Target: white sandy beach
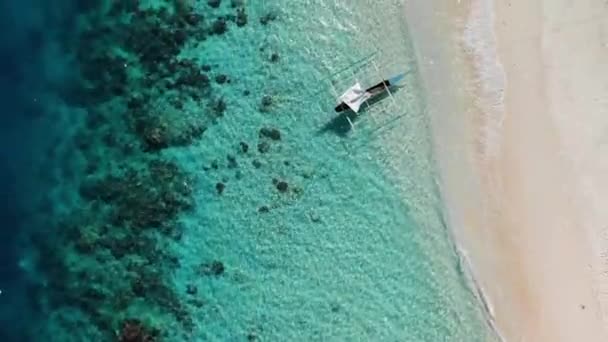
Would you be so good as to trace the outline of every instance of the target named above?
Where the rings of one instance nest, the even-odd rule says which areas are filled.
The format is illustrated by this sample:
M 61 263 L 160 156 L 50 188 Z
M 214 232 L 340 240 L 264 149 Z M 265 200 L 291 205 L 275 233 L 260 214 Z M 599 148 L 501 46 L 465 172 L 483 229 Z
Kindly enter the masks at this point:
M 489 303 L 490 318 L 506 341 L 608 341 L 608 209 L 602 207 L 608 204 L 608 3 L 604 0 L 497 1 L 494 7 L 489 0 L 465 0 L 446 3 L 410 0 L 406 7 L 428 93 L 440 167 L 442 171 L 442 188 L 452 225 L 460 245 L 472 262 L 472 272 Z

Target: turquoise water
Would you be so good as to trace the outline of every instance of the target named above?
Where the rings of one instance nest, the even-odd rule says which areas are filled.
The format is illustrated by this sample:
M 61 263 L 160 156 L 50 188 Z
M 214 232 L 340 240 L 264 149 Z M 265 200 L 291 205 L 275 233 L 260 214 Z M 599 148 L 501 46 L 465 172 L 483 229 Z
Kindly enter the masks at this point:
M 484 340 L 483 325 L 456 269 L 455 257 L 435 209 L 440 206 L 433 185 L 433 174 L 427 128 L 420 98 L 413 88 L 396 93 L 398 109 L 372 113 L 381 117 L 360 119 L 354 131 L 344 137 L 334 134 L 316 134 L 333 116 L 328 75 L 377 50 L 375 61 L 388 76 L 399 70 L 413 71 L 406 84 L 416 87 L 415 65 L 407 38 L 401 3 L 358 1 L 268 2 L 251 6 L 252 16 L 270 11 L 279 13 L 277 22 L 261 30 L 253 25 L 210 42 L 218 50 L 233 58 L 211 61 L 235 77 L 235 85 L 225 93 L 228 108 L 237 107 L 236 112 L 209 132 L 213 145 L 202 143 L 183 154 L 183 158 L 195 168 L 200 160 L 219 159 L 232 151 L 238 140 L 255 141 L 258 126 L 267 125 L 279 128 L 285 137 L 268 156 L 264 156 L 261 170 L 254 169 L 246 156 L 239 170 L 243 177 L 237 180 L 234 171 L 212 173 L 203 179 L 199 197 L 200 214 L 186 220 L 187 231 L 177 253 L 197 262 L 219 256 L 235 271 L 229 281 L 200 281 L 201 292 L 210 294 L 209 303 L 215 310 L 202 312 L 200 334 L 210 339 L 227 340 L 251 330 L 270 340 L 348 340 L 463 341 Z M 277 102 L 268 113 L 258 112 L 259 95 L 243 99 L 239 90 L 249 89 L 254 94 L 271 94 Z M 284 179 L 303 190 L 300 194 L 281 195 L 273 191 L 272 178 Z M 386 161 L 396 156 L 380 149 L 384 139 L 398 139 L 403 160 L 395 162 Z M 406 114 L 401 123 L 391 127 L 393 132 L 370 136 L 376 127 L 401 114 Z M 176 274 L 178 287 L 195 278 L 191 268 L 183 267 Z M 214 183 L 223 176 L 229 179 L 225 193 L 218 199 L 213 190 Z M 372 78 L 376 72 L 370 64 L 357 71 L 357 78 Z M 340 86 L 354 79 L 347 71 L 332 79 Z M 268 56 L 275 51 L 282 57 L 278 63 L 268 64 Z M 255 209 L 263 204 L 272 208 L 269 213 L 261 215 Z M 372 31 L 382 24 L 389 24 L 386 29 Z M 193 227 L 213 227 L 211 231 Z
M 37 325 L 38 336 L 60 336 L 57 341 L 105 340 L 122 333 L 125 319 L 139 319 L 148 330 L 158 329 L 159 340 L 176 341 L 486 341 L 491 339 L 478 302 L 468 288 L 442 216 L 424 101 L 400 1 L 378 0 L 245 1 L 222 1 L 217 9 L 202 0 L 187 10 L 204 15 L 205 28 L 212 30 L 216 18 L 245 11 L 248 23 L 229 17 L 226 31 L 214 35 L 191 32 L 177 58 L 210 67 L 210 85 L 191 97 L 181 98 L 184 90 L 159 87 L 165 80 L 178 80 L 172 72 L 149 84 L 144 81 L 147 68 L 129 50 L 131 45 L 111 41 L 111 35 L 93 40 L 108 53 L 119 57 L 128 74 L 126 88 L 100 100 L 87 102 L 78 109 L 87 112 L 84 118 L 66 109 L 57 125 L 70 137 L 56 149 L 67 156 L 49 192 L 53 209 L 35 220 L 52 222 L 64 231 L 50 244 L 39 243 L 23 253 L 22 268 L 43 284 L 35 293 L 47 318 Z M 334 124 L 332 85 L 341 92 L 357 79 L 365 83 L 403 71 L 408 72 L 404 88 L 364 111 L 351 132 L 343 121 Z M 379 70 L 368 62 L 334 76 L 336 72 L 371 54 Z M 135 25 L 131 15 L 101 15 L 101 19 Z M 82 15 L 81 28 L 99 24 L 89 20 L 103 12 Z M 143 94 L 144 111 L 126 104 Z M 163 8 L 163 2 L 142 2 L 140 8 Z M 161 218 L 160 229 L 150 229 Z M 228 83 L 215 77 L 226 74 Z

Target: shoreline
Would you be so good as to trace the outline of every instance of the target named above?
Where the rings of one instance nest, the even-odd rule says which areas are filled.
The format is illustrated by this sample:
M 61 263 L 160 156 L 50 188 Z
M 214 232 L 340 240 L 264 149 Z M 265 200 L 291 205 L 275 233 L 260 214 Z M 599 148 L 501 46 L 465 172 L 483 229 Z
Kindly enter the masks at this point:
M 462 120 L 457 114 L 464 114 L 470 111 L 468 88 L 459 86 L 459 79 L 469 78 L 470 66 L 461 59 L 450 59 L 458 52 L 454 50 L 462 38 L 454 33 L 454 23 L 446 21 L 444 16 L 456 13 L 463 18 L 467 13 L 466 8 L 453 4 L 444 5 L 440 8 L 436 8 L 424 1 L 411 1 L 406 4 L 406 15 L 414 43 L 427 103 L 434 102 L 425 109 L 431 120 L 436 163 L 439 168 L 441 178 L 437 182 L 450 237 L 469 290 L 479 303 L 486 325 L 495 339 L 502 342 L 506 340 L 496 323 L 493 300 L 489 295 L 475 265 L 480 266 L 471 260 L 465 232 L 466 225 L 463 214 L 474 209 L 477 203 L 475 199 L 468 201 L 461 201 L 456 195 L 470 188 L 480 187 L 471 170 L 466 169 L 469 165 L 460 165 L 464 160 L 459 156 L 468 154 L 475 143 L 466 139 L 471 136 L 470 120 Z M 420 42 L 438 42 L 442 40 L 443 45 L 438 43 L 426 44 Z
M 595 190 L 601 183 L 601 171 L 608 168 L 595 158 L 601 151 L 585 138 L 598 122 L 601 113 L 608 113 L 597 99 L 595 108 L 584 101 L 588 92 L 601 99 L 601 86 L 608 86 L 608 81 L 593 69 L 599 67 L 602 23 L 596 13 L 602 9 L 601 1 L 588 0 L 574 10 L 555 4 L 498 4 L 493 9 L 491 1 L 468 0 L 452 4 L 425 4 L 419 1 L 409 2 L 406 15 L 411 27 L 428 98 L 433 101 L 429 107 L 441 180 L 441 190 L 451 232 L 462 263 L 467 264 L 472 287 L 485 310 L 489 324 L 500 340 L 567 341 L 605 341 L 606 321 L 602 314 L 606 305 L 598 295 L 604 280 L 601 252 L 606 229 L 596 228 L 606 221 L 599 219 L 599 200 L 607 196 Z M 578 54 L 560 47 L 565 39 L 575 44 L 586 39 L 590 35 L 596 45 L 582 45 Z M 585 26 L 563 30 L 559 27 L 574 13 L 576 18 L 589 18 Z M 588 125 L 574 121 L 563 108 L 596 120 Z M 593 166 L 593 175 L 580 165 Z M 596 209 L 585 207 L 592 199 Z

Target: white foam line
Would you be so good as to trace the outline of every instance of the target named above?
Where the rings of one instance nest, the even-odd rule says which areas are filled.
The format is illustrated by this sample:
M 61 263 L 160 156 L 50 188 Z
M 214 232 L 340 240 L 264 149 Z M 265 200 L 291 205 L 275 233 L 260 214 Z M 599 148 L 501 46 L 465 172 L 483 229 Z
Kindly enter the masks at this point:
M 500 151 L 501 144 L 500 133 L 504 118 L 504 91 L 506 87 L 506 80 L 503 67 L 498 59 L 496 37 L 494 31 L 494 10 L 492 1 L 472 0 L 473 4 L 462 38 L 463 45 L 473 59 L 477 68 L 476 85 L 481 92 L 480 99 L 484 102 L 476 103 L 485 113 L 482 135 L 484 148 L 483 153 L 488 157 L 497 156 Z M 498 341 L 503 342 L 507 341 L 496 323 L 494 307 L 480 280 L 466 249 L 461 246 L 457 237 L 462 237 L 464 230 L 457 224 L 464 222 L 455 217 L 459 212 L 456 205 L 452 205 L 448 199 L 453 199 L 444 188 L 441 175 L 447 170 L 441 170 L 441 163 L 437 159 L 437 164 L 440 168 L 440 177 L 436 178 L 436 184 L 443 208 L 440 213 L 445 222 L 447 231 L 468 289 L 481 306 L 482 315 L 487 327 Z M 410 13 L 424 13 L 428 16 L 432 14 L 424 4 L 429 1 L 420 0 L 418 1 L 410 0 Z M 405 15 L 409 22 L 422 25 L 421 31 L 433 32 L 431 27 L 427 27 L 415 14 Z M 419 63 L 427 60 L 418 55 Z M 433 49 L 429 49 L 427 53 L 433 54 Z
M 444 204 L 442 214 L 448 218 L 445 221 L 447 225 L 447 230 L 453 245 L 454 250 L 458 258 L 458 262 L 464 274 L 469 289 L 473 294 L 482 306 L 483 314 L 486 323 L 500 342 L 506 342 L 507 340 L 501 332 L 496 323 L 495 316 L 494 307 L 489 297 L 483 287 L 478 280 L 479 279 L 466 249 L 459 244 L 456 235 L 455 219 L 446 199 L 443 195 L 443 188 L 438 180 L 435 185 L 438 187 L 441 199 Z
M 504 94 L 506 86 L 506 80 L 504 68 L 498 57 L 497 42 L 494 25 L 495 21 L 494 4 L 493 0 L 473 0 L 462 38 L 465 49 L 472 58 L 475 68 L 474 91 L 477 95 L 475 101 L 482 113 L 482 125 L 480 135 L 482 150 L 482 156 L 486 158 L 492 158 L 499 156 L 501 145 L 501 133 L 505 115 L 504 102 Z
M 477 299 L 482 303 L 486 321 L 497 338 L 502 342 L 506 342 L 505 338 L 500 331 L 496 323 L 494 309 L 492 303 L 484 289 L 478 281 L 472 264 L 466 250 L 457 244 L 455 242 L 456 251 L 459 258 L 459 262 L 463 269 L 471 285 L 470 285 Z
M 495 158 L 499 156 L 502 145 L 502 129 L 505 116 L 504 95 L 507 84 L 504 68 L 498 57 L 497 40 L 495 30 L 494 0 L 472 0 L 469 14 L 462 37 L 465 49 L 472 58 L 475 69 L 475 78 L 474 83 L 475 103 L 481 112 L 481 125 L 480 138 L 482 158 Z M 466 249 L 459 244 L 456 236 L 452 237 L 459 262 L 472 291 L 482 305 L 487 323 L 500 342 L 505 342 L 506 339 L 496 324 L 495 314 L 493 305 L 486 291 L 481 284 L 476 271 Z M 457 229 L 449 204 L 445 202 L 445 211 L 448 216 L 449 232 L 454 236 Z

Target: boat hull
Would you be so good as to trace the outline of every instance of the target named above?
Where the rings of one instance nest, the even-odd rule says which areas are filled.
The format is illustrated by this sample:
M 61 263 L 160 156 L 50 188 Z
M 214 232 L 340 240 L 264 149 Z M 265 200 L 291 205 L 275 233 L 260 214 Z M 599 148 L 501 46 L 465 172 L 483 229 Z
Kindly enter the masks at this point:
M 366 92 L 370 94 L 370 96 L 365 102 L 372 101 L 379 96 L 385 93 L 392 88 L 398 85 L 399 82 L 405 77 L 406 73 L 401 73 L 389 78 L 384 80 L 373 86 L 366 89 Z M 351 110 L 347 103 L 341 102 L 334 108 L 335 112 L 341 112 Z

